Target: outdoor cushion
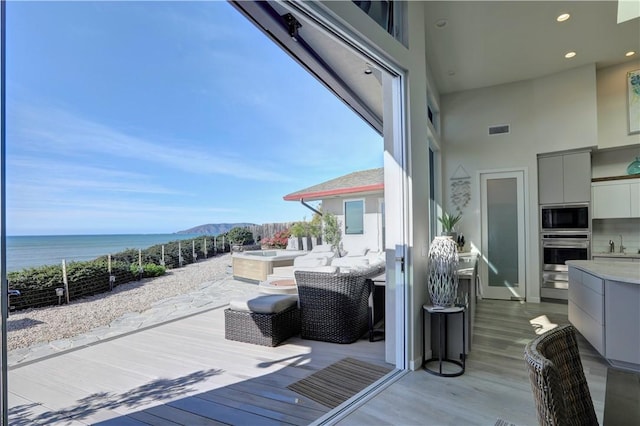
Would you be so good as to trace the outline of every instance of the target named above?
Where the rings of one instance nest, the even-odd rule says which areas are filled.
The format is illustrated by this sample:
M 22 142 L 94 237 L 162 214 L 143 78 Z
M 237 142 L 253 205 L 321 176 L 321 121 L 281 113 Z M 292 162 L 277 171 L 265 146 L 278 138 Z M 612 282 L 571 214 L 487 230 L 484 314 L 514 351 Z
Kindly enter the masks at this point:
M 297 304 L 298 298 L 294 295 L 271 294 L 267 295 L 253 296 L 247 299 L 237 299 L 231 300 L 229 305 L 230 309 L 237 311 L 250 312 L 265 314 L 277 313 Z
M 361 248 L 359 249 L 350 249 L 346 255 L 346 257 L 351 257 L 364 256 L 367 254 L 368 250 L 368 248 Z
M 316 272 L 331 273 L 336 273 L 338 269 L 336 266 L 320 266 L 318 267 L 294 267 L 293 272 L 294 270 L 294 274 L 297 271 Z
M 294 266 L 299 267 L 297 266 L 304 267 L 315 267 L 324 266 L 328 265 L 329 261 L 328 257 L 310 257 L 306 256 L 301 256 L 294 259 Z
M 362 257 L 343 257 L 341 258 L 336 258 L 332 260 L 331 265 L 333 266 L 355 268 L 369 267 L 369 259 Z
M 332 252 L 332 248 L 331 244 L 322 244 L 320 245 L 316 245 L 316 246 L 312 248 L 311 252 L 313 253 Z

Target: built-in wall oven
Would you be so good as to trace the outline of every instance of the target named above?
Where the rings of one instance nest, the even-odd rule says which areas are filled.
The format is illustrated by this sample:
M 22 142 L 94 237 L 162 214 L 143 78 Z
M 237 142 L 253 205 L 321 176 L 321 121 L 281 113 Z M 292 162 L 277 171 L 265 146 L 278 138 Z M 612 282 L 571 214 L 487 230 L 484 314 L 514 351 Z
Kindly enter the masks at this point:
M 590 233 L 586 232 L 574 233 L 576 232 L 546 232 L 541 235 L 542 284 L 541 287 L 541 297 L 546 298 L 567 300 L 568 278 L 568 266 L 564 263 L 568 260 L 589 260 L 591 255 L 590 251 L 591 243 Z

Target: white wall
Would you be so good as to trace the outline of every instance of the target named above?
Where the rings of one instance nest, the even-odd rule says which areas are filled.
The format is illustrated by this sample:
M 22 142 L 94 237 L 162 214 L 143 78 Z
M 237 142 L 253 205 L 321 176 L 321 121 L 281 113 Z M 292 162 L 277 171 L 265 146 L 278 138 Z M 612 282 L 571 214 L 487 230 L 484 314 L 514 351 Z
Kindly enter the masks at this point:
M 441 101 L 443 125 L 443 180 L 445 200 L 449 200 L 451 191 L 449 179 L 459 165 L 463 166 L 471 177 L 472 192 L 470 203 L 464 211 L 459 231 L 463 232 L 469 243 L 481 248 L 480 193 L 478 171 L 520 168 L 528 169 L 528 185 L 525 196 L 529 218 L 526 246 L 526 293 L 528 301 L 539 301 L 540 280 L 537 179 L 537 154 L 579 148 L 594 147 L 597 143 L 596 74 L 594 65 L 588 65 L 542 78 L 487 88 L 456 93 L 442 96 Z M 509 134 L 488 136 L 488 126 L 510 123 L 512 129 Z M 453 210 L 451 205 L 445 204 L 448 210 Z
M 628 71 L 640 69 L 640 59 L 619 65 L 597 70 L 597 97 L 598 119 L 598 148 L 604 148 L 619 147 L 634 144 L 640 144 L 640 134 L 628 135 L 627 89 L 626 76 Z
M 343 249 L 347 251 L 354 251 L 360 249 L 368 249 L 371 251 L 382 251 L 380 235 L 382 231 L 382 214 L 379 209 L 379 199 L 384 196 L 382 192 L 377 194 L 371 194 L 364 196 L 351 196 L 343 198 L 330 198 L 322 201 L 323 211 L 335 214 L 341 225 Z M 364 223 L 364 233 L 360 235 L 349 235 L 345 234 L 344 203 L 347 200 L 364 200 L 365 204 Z
M 627 174 L 626 170 L 629 165 L 636 157 L 640 157 L 640 143 L 635 145 L 627 146 L 622 148 L 610 149 L 594 152 L 592 155 L 592 178 L 623 176 Z

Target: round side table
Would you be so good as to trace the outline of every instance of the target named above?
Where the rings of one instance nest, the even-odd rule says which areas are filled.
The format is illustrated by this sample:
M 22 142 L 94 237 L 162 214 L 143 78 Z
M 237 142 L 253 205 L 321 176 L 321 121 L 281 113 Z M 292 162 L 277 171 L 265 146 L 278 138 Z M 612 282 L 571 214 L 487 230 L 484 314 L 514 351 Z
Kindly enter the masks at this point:
M 465 370 L 466 349 L 465 344 L 466 339 L 465 332 L 465 317 L 466 307 L 449 307 L 443 308 L 425 304 L 423 307 L 423 336 L 424 332 L 425 317 L 427 313 L 438 318 L 438 358 L 433 357 L 424 361 L 423 365 L 423 369 L 432 374 L 445 377 L 454 377 L 462 375 Z M 462 348 L 461 361 L 451 359 L 447 357 L 447 319 L 449 315 L 454 315 L 457 314 L 462 314 Z M 451 372 L 443 372 L 443 364 L 450 364 L 456 366 L 457 371 Z M 437 370 L 429 366 L 430 363 L 435 363 L 437 360 Z M 423 343 L 423 353 L 426 354 L 426 340 Z

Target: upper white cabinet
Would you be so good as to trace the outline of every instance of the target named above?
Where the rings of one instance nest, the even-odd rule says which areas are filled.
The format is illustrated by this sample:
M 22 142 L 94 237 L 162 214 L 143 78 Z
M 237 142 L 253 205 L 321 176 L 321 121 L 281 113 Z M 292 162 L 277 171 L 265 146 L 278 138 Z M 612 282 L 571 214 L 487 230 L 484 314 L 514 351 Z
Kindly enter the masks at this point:
M 539 204 L 549 204 L 583 202 L 589 202 L 591 199 L 591 154 L 587 151 L 582 152 L 572 153 L 558 155 L 542 156 L 538 158 L 538 180 Z
M 596 219 L 619 218 L 636 218 L 640 217 L 640 179 L 627 180 L 596 182 L 592 183 L 592 218 Z

